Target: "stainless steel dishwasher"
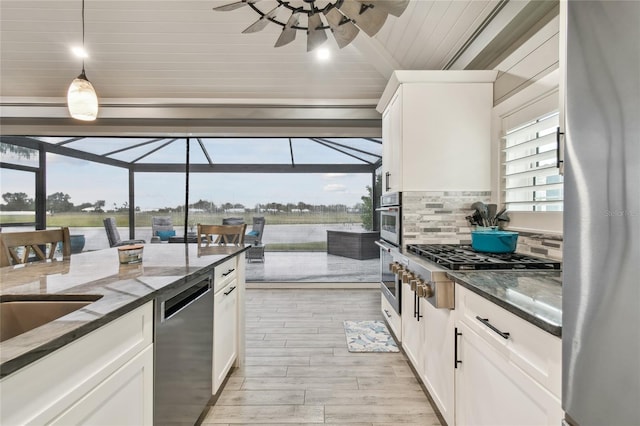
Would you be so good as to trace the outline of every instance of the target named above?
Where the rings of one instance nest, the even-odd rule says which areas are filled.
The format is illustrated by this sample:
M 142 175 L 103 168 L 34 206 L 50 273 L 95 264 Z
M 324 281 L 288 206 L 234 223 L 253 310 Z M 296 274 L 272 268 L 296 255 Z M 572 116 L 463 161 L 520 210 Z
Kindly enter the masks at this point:
M 213 315 L 214 297 L 212 287 L 212 275 L 209 275 L 195 279 L 164 295 L 158 296 L 155 309 L 154 374 L 154 425 L 192 424 L 196 422 L 208 403 L 212 395 L 213 325 Z

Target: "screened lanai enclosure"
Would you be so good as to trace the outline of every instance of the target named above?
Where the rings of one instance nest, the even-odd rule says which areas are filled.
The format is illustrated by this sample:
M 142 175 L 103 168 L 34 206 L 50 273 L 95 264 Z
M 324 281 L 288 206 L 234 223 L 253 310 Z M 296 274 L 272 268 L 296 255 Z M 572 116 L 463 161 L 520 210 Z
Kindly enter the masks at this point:
M 84 241 L 83 251 L 103 249 L 110 246 L 103 222 L 104 218 L 114 218 L 121 238 L 164 244 L 176 243 L 189 244 L 197 224 L 217 224 L 240 220 L 247 224 L 247 232 L 264 217 L 264 229 L 248 254 L 247 277 L 249 281 L 286 282 L 377 282 L 379 263 L 377 258 L 357 258 L 338 253 L 327 245 L 328 235 L 354 234 L 375 235 L 378 226 L 375 208 L 381 191 L 379 171 L 382 149 L 381 141 L 376 138 L 232 138 L 48 137 L 1 137 L 0 177 L 2 188 L 1 220 L 2 232 L 54 228 L 67 225 L 76 238 Z M 152 238 L 152 222 L 155 218 L 169 218 L 171 229 L 170 238 Z

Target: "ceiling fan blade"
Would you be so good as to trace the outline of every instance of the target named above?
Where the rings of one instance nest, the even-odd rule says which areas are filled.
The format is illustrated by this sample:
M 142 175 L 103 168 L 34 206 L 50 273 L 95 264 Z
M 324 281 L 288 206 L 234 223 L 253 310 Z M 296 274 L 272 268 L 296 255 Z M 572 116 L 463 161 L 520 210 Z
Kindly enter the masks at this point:
M 252 4 L 257 2 L 261 0 L 241 0 L 236 2 L 221 6 L 213 8 L 213 10 L 220 11 L 228 11 L 235 10 L 244 6 L 248 4 Z
M 255 22 L 244 30 L 242 33 L 252 33 L 260 31 L 268 25 L 270 21 L 269 19 L 275 17 L 277 10 L 281 5 L 278 5 Z
M 318 47 L 325 42 L 328 38 L 324 29 L 322 28 L 323 24 L 320 15 L 317 13 L 308 16 L 307 46 L 307 52 L 311 51 Z
M 377 0 L 373 2 L 374 6 L 388 13 L 397 17 L 401 16 L 406 9 L 409 4 L 410 0 Z
M 274 47 L 280 47 L 290 43 L 295 40 L 296 35 L 297 31 L 293 26 L 297 26 L 299 22 L 299 18 L 297 13 L 294 11 L 285 25 Z
M 334 37 L 338 45 L 341 49 L 351 43 L 356 37 L 359 32 L 358 28 L 336 8 L 332 8 L 324 13 L 327 21 L 332 31 Z
M 361 29 L 371 37 L 373 37 L 381 28 L 384 24 L 388 15 L 388 13 L 378 8 L 372 6 L 372 2 L 362 2 L 355 0 L 344 0 L 343 4 L 339 8 L 342 13 L 349 18 Z

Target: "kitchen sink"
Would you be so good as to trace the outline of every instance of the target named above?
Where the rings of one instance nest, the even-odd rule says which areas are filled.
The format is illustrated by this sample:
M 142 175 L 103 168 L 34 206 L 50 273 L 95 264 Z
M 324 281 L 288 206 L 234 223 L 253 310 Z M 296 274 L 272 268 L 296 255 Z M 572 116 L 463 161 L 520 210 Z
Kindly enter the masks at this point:
M 7 299 L 3 298 L 0 302 L 0 342 L 4 341 L 38 327 L 91 304 L 103 296 L 98 295 L 58 295 L 53 298 L 50 295 L 46 298 L 37 296 L 12 296 Z

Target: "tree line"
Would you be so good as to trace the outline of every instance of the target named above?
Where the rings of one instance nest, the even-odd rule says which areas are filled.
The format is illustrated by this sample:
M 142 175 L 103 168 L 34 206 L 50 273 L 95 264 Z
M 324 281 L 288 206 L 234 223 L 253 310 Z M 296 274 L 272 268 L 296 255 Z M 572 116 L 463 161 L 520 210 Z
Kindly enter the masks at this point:
M 52 212 L 77 212 L 91 208 L 97 212 L 103 212 L 106 204 L 105 200 L 98 200 L 93 203 L 83 203 L 76 206 L 70 201 L 71 197 L 67 194 L 61 192 L 57 192 L 47 196 L 46 202 L 46 210 Z M 0 210 L 5 211 L 30 211 L 35 210 L 35 200 L 23 192 L 12 193 L 8 192 L 1 195 L 5 203 L 0 205 Z

